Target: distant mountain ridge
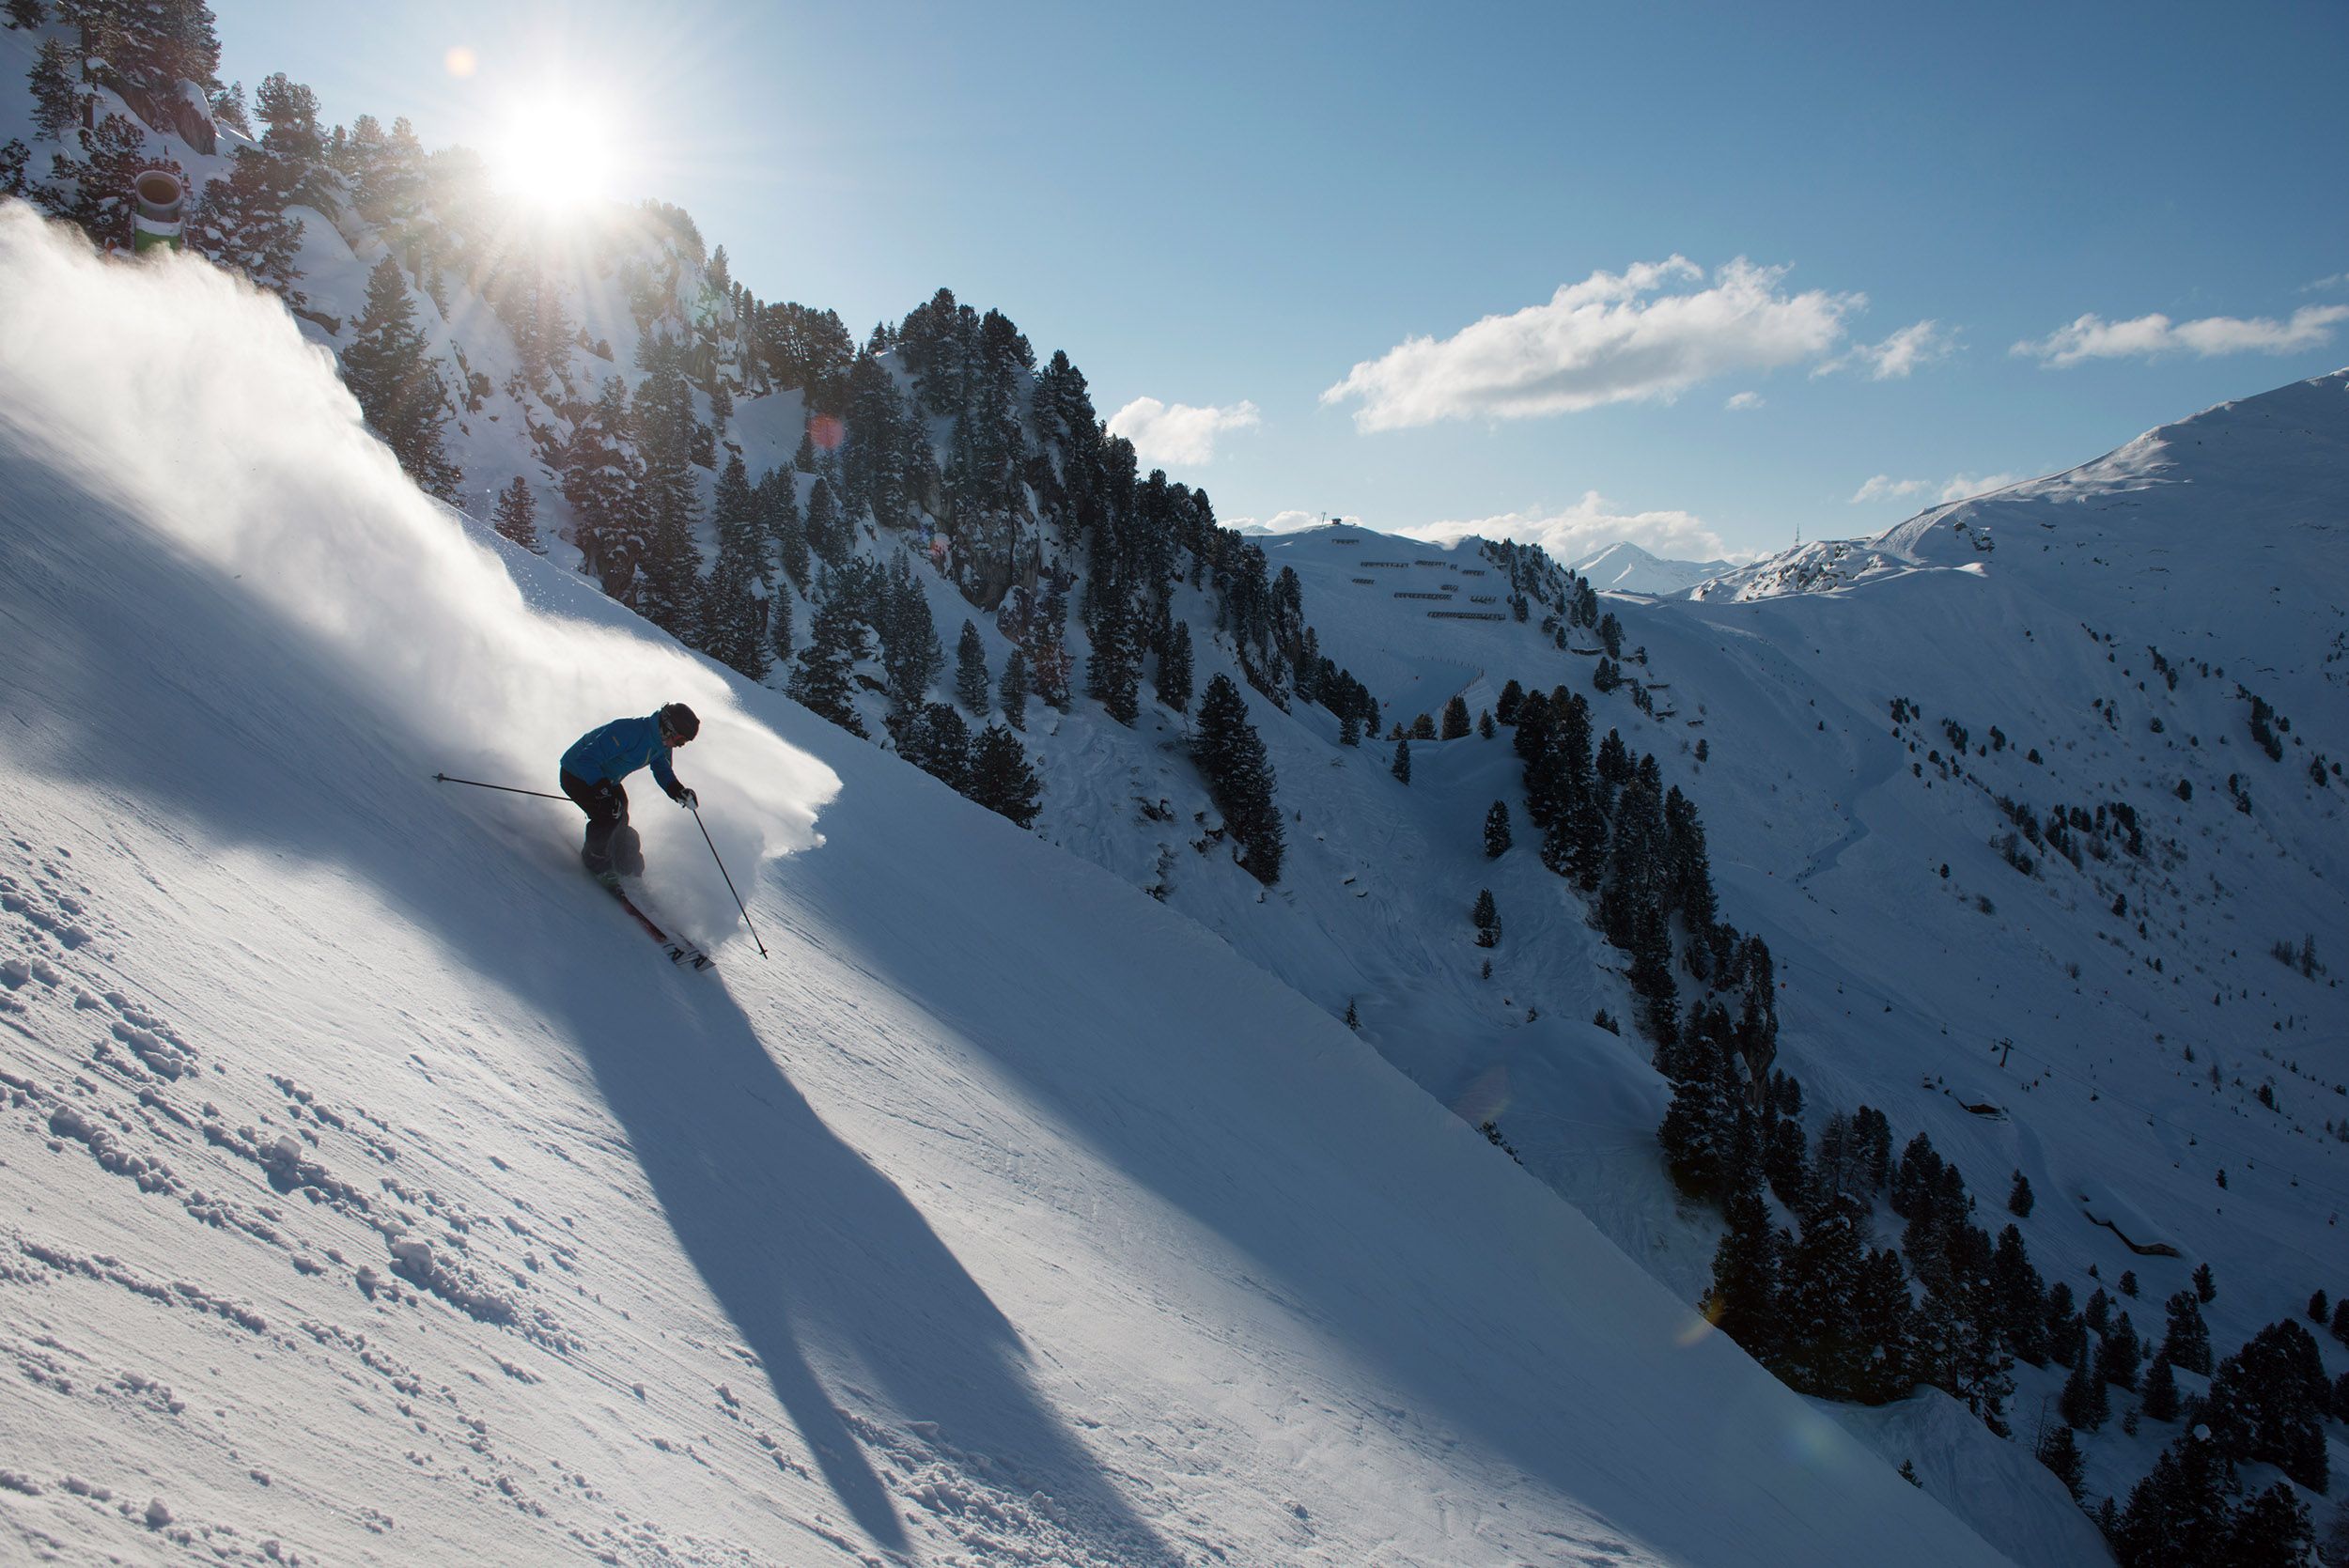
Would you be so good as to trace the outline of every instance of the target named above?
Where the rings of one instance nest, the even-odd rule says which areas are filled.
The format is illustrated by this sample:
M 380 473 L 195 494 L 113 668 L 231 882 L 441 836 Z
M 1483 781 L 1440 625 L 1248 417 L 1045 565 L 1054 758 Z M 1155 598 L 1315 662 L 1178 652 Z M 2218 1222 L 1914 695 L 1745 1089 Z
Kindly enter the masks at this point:
M 1664 596 L 1684 592 L 1701 582 L 1735 569 L 1733 563 L 1723 560 L 1694 562 L 1658 557 L 1628 541 L 1617 541 L 1579 560 L 1567 563 L 1569 568 L 1602 591 Z

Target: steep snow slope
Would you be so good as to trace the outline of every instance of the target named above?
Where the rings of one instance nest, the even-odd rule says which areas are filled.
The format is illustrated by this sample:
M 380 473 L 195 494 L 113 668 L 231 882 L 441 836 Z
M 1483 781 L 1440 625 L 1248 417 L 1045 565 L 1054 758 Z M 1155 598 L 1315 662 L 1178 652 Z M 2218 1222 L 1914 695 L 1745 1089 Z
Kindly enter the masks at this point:
M 109 268 L 8 210 L 0 228 L 0 613 L 8 656 L 0 992 L 11 1203 L 0 1333 L 18 1375 L 0 1384 L 0 1512 L 27 1554 L 413 1560 L 1505 1562 L 1558 1560 L 1791 1562 L 1995 1560 L 1976 1538 L 1706 1330 L 1575 1215 L 1307 1004 L 1182 920 L 781 701 L 687 658 L 568 577 L 459 526 L 410 491 L 282 312 L 197 265 Z M 671 694 L 702 707 L 705 737 L 681 756 L 773 956 L 725 939 L 716 976 L 674 971 L 574 871 L 568 807 L 434 784 L 435 768 L 539 787 L 570 734 Z M 714 941 L 732 915 L 688 823 L 644 811 L 663 912 Z

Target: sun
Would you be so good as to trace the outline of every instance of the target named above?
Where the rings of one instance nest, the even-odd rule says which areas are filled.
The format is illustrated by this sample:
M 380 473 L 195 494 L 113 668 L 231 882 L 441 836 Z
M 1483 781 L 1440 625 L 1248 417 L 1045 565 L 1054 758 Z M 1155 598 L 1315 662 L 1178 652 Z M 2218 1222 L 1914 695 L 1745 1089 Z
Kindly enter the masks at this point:
M 606 199 L 614 149 L 591 104 L 549 93 L 516 107 L 493 146 L 490 164 L 494 180 L 503 191 L 549 214 L 575 212 Z

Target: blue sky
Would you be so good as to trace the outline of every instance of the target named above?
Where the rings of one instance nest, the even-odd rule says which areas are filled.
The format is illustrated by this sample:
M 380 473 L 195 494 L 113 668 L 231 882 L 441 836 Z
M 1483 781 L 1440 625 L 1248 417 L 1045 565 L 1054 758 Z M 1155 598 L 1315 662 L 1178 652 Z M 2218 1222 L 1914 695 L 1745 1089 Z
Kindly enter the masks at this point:
M 226 74 L 252 84 L 277 69 L 316 88 L 329 119 L 407 115 L 428 146 L 495 141 L 517 104 L 555 100 L 593 115 L 610 190 L 683 205 L 759 296 L 835 307 L 859 334 L 950 286 L 966 303 L 1004 310 L 1043 353 L 1065 348 L 1148 460 L 1209 491 L 1225 521 L 1334 512 L 1398 531 L 1472 522 L 1573 551 L 1615 536 L 1688 557 L 1875 531 L 1955 489 L 2083 462 L 2156 423 L 2349 364 L 2349 153 L 2338 100 L 2349 73 L 2349 6 L 1882 7 L 1251 6 L 830 6 L 409 4 L 359 8 L 216 0 Z

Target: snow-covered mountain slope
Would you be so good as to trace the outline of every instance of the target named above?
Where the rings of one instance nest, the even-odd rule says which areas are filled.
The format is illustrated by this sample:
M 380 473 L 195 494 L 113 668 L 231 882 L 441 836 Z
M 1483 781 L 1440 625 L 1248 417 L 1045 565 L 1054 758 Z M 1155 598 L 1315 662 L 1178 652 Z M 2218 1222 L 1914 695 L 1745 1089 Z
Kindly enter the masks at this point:
M 1658 557 L 1627 541 L 1618 541 L 1584 558 L 1568 563 L 1569 568 L 1601 591 L 1662 597 L 1687 591 L 1697 584 L 1735 569 L 1729 561 L 1690 562 Z
M 565 574 L 466 528 L 413 493 L 279 307 L 196 263 L 105 264 L 0 210 L 0 614 L 6 641 L 0 986 L 9 1237 L 0 1266 L 0 1504 L 14 1551 L 76 1560 L 1238 1562 L 1816 1561 L 1994 1561 L 1979 1540 L 1697 1321 L 1570 1210 L 1335 1024 L 1182 919 L 775 697 L 686 655 Z M 695 703 L 706 727 L 680 759 L 771 956 L 742 937 L 692 826 L 656 801 L 642 809 L 661 911 L 720 947 L 716 975 L 675 971 L 576 871 L 570 807 L 433 783 L 436 769 L 541 788 L 571 734 L 670 696 Z

